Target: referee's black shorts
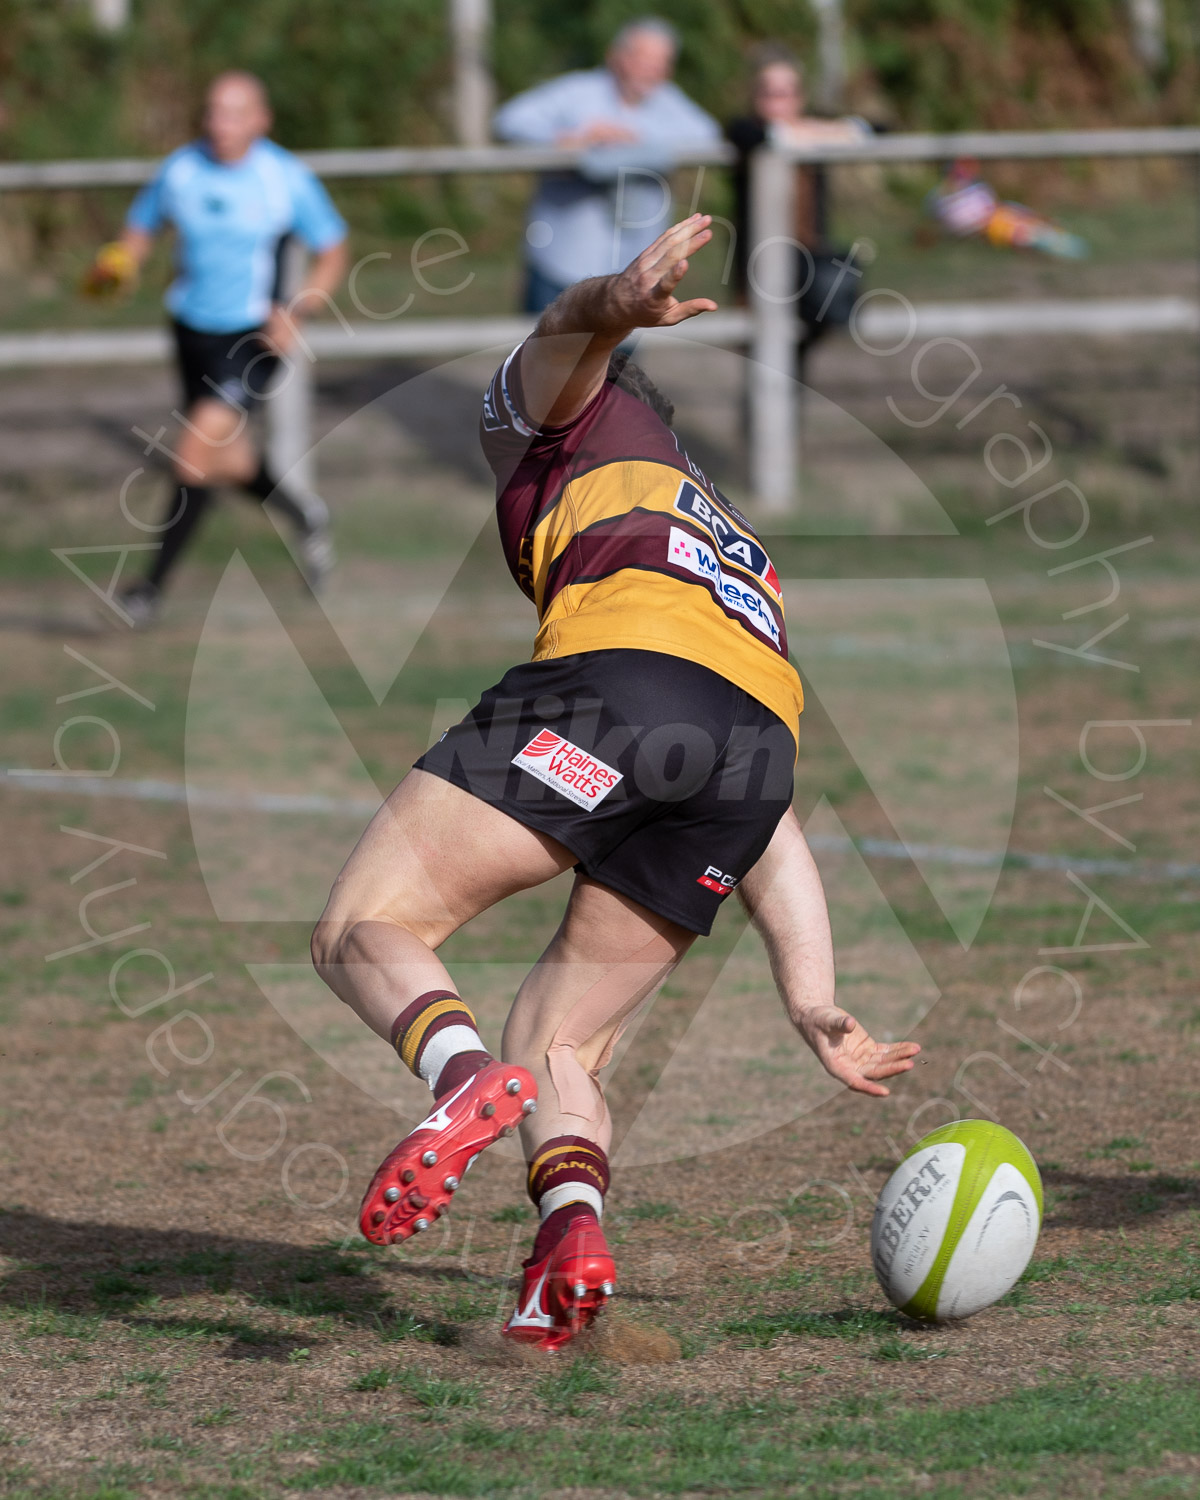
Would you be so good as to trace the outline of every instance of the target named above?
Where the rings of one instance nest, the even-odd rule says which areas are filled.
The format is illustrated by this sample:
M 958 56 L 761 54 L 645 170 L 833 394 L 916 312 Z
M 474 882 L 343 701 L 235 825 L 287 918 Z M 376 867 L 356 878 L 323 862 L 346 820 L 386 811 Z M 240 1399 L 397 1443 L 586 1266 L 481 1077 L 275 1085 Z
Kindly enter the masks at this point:
M 201 399 L 217 400 L 236 408 L 247 409 L 267 396 L 279 359 L 264 343 L 259 328 L 217 333 L 198 330 L 175 320 L 172 326 L 185 403 L 188 408 Z
M 418 768 L 441 777 L 568 847 L 588 875 L 691 931 L 707 935 L 722 902 L 762 855 L 791 800 L 796 744 L 786 725 L 765 706 L 720 675 L 688 660 L 646 650 L 611 649 L 527 663 L 510 670 L 467 716 L 416 762 Z

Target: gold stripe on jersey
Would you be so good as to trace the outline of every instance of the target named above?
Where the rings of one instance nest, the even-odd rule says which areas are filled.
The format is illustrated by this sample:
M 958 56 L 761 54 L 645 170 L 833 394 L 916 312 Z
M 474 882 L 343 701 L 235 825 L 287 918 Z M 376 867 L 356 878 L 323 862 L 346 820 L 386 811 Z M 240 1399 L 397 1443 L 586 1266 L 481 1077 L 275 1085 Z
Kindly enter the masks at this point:
M 537 660 L 587 651 L 619 648 L 649 650 L 697 662 L 729 680 L 774 712 L 796 737 L 803 698 L 799 677 L 765 625 L 726 611 L 703 579 L 687 580 L 671 572 L 664 537 L 660 569 L 654 563 L 620 566 L 598 579 L 565 582 L 547 602 L 548 585 L 554 566 L 580 534 L 634 512 L 659 513 L 689 533 L 708 537 L 722 568 L 757 592 L 782 617 L 782 602 L 763 578 L 715 544 L 704 525 L 674 504 L 690 476 L 668 464 L 632 458 L 609 462 L 569 480 L 559 498 L 533 528 L 528 538 L 534 597 L 541 621 L 532 659 Z M 744 537 L 761 551 L 760 543 L 707 496 L 735 538 Z
M 756 641 L 749 628 L 726 616 L 703 584 L 686 582 L 663 573 L 625 568 L 592 583 L 567 585 L 552 601 L 536 637 L 533 661 L 587 651 L 624 648 L 655 651 L 693 661 L 728 679 L 776 714 L 796 738 L 804 693 L 792 663 L 765 642 Z
M 674 501 L 688 477 L 675 467 L 645 460 L 631 459 L 607 463 L 568 482 L 558 500 L 538 522 L 529 536 L 532 545 L 535 602 L 541 610 L 548 573 L 558 558 L 576 536 L 598 522 L 617 518 L 634 510 L 661 512 L 675 517 L 679 522 L 696 527 L 695 520 L 677 511 Z M 739 526 L 726 509 L 721 508 L 721 517 L 735 533 L 761 546 L 752 535 Z M 724 555 L 721 563 L 754 579 L 760 576 Z
M 582 531 L 599 521 L 610 519 L 633 509 L 664 512 L 695 526 L 697 521 L 677 510 L 675 501 L 683 486 L 689 482 L 688 476 L 668 465 L 633 459 L 609 464 L 573 479 L 567 487 L 573 509 L 577 530 Z M 717 505 L 707 493 L 704 486 L 693 480 L 692 484 L 706 496 L 735 533 L 759 545 L 751 533 L 738 526 L 726 508 Z M 726 557 L 722 559 L 726 565 L 739 566 Z

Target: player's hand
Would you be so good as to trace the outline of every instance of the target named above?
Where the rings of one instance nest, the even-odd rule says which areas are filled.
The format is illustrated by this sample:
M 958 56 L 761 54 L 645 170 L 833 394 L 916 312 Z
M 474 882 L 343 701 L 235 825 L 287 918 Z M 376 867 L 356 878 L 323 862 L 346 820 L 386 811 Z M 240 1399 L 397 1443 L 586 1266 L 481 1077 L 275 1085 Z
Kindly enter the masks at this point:
M 793 1022 L 828 1073 L 853 1090 L 884 1098 L 891 1092 L 879 1080 L 909 1071 L 913 1066 L 912 1058 L 922 1049 L 916 1042 L 879 1043 L 850 1015 L 835 1005 L 812 1006 L 800 1012 Z
M 640 138 L 633 130 L 617 122 L 596 119 L 578 130 L 562 133 L 555 143 L 564 147 L 581 149 L 598 146 L 633 144 Z
M 706 297 L 680 302 L 673 293 L 688 269 L 688 257 L 712 239 L 711 216 L 697 213 L 668 229 L 613 279 L 614 321 L 624 327 L 669 327 L 704 312 L 717 310 L 717 304 Z
M 280 357 L 286 356 L 297 343 L 298 333 L 295 317 L 282 306 L 276 305 L 272 309 L 262 330 L 262 340 L 272 353 Z
M 97 299 L 117 296 L 131 290 L 136 283 L 139 269 L 137 258 L 125 245 L 117 240 L 101 247 L 82 279 L 80 289 L 84 295 Z

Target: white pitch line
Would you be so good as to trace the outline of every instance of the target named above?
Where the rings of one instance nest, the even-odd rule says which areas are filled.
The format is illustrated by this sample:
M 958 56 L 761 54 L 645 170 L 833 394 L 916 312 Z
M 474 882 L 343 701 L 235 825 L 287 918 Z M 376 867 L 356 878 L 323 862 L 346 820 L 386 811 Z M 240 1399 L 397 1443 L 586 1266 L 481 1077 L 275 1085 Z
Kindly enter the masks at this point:
M 811 848 L 839 851 L 852 846 L 864 855 L 986 868 L 1008 866 L 1051 871 L 1072 871 L 1078 874 L 1113 875 L 1140 879 L 1191 880 L 1200 879 L 1200 864 L 1171 861 L 1155 861 L 1081 857 L 1014 850 L 992 851 L 919 843 L 910 844 L 867 837 L 853 840 L 815 834 L 807 839 Z
M 3 772 L 6 781 L 28 790 L 126 800 L 173 803 L 233 810 L 249 810 L 276 813 L 313 813 L 370 818 L 378 809 L 380 800 L 329 797 L 317 794 L 282 794 L 254 791 L 214 790 L 154 779 L 124 779 L 90 776 L 54 771 L 11 769 Z
M 363 798 L 341 798 L 316 794 L 291 794 L 209 789 L 155 779 L 118 779 L 49 771 L 11 769 L 0 771 L 1 782 L 24 790 L 71 795 L 273 813 L 320 814 L 367 820 L 379 809 L 380 801 Z M 911 844 L 868 837 L 855 840 L 816 834 L 807 841 L 817 851 L 845 852 L 852 848 L 869 857 L 923 861 L 978 868 L 1014 867 L 1153 880 L 1200 880 L 1200 863 L 1092 858 L 1012 850 L 992 851 L 934 844 Z

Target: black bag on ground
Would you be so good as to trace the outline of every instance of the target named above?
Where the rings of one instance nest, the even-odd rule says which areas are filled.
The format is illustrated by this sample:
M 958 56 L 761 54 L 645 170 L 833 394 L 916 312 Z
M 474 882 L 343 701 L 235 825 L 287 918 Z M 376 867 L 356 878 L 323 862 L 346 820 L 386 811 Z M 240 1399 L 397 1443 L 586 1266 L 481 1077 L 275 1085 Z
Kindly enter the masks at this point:
M 832 328 L 843 327 L 849 324 L 854 308 L 864 289 L 862 269 L 852 260 L 852 248 L 815 251 L 802 250 L 799 255 L 798 284 L 804 288 L 799 299 L 798 312 L 800 319 L 814 335 Z

